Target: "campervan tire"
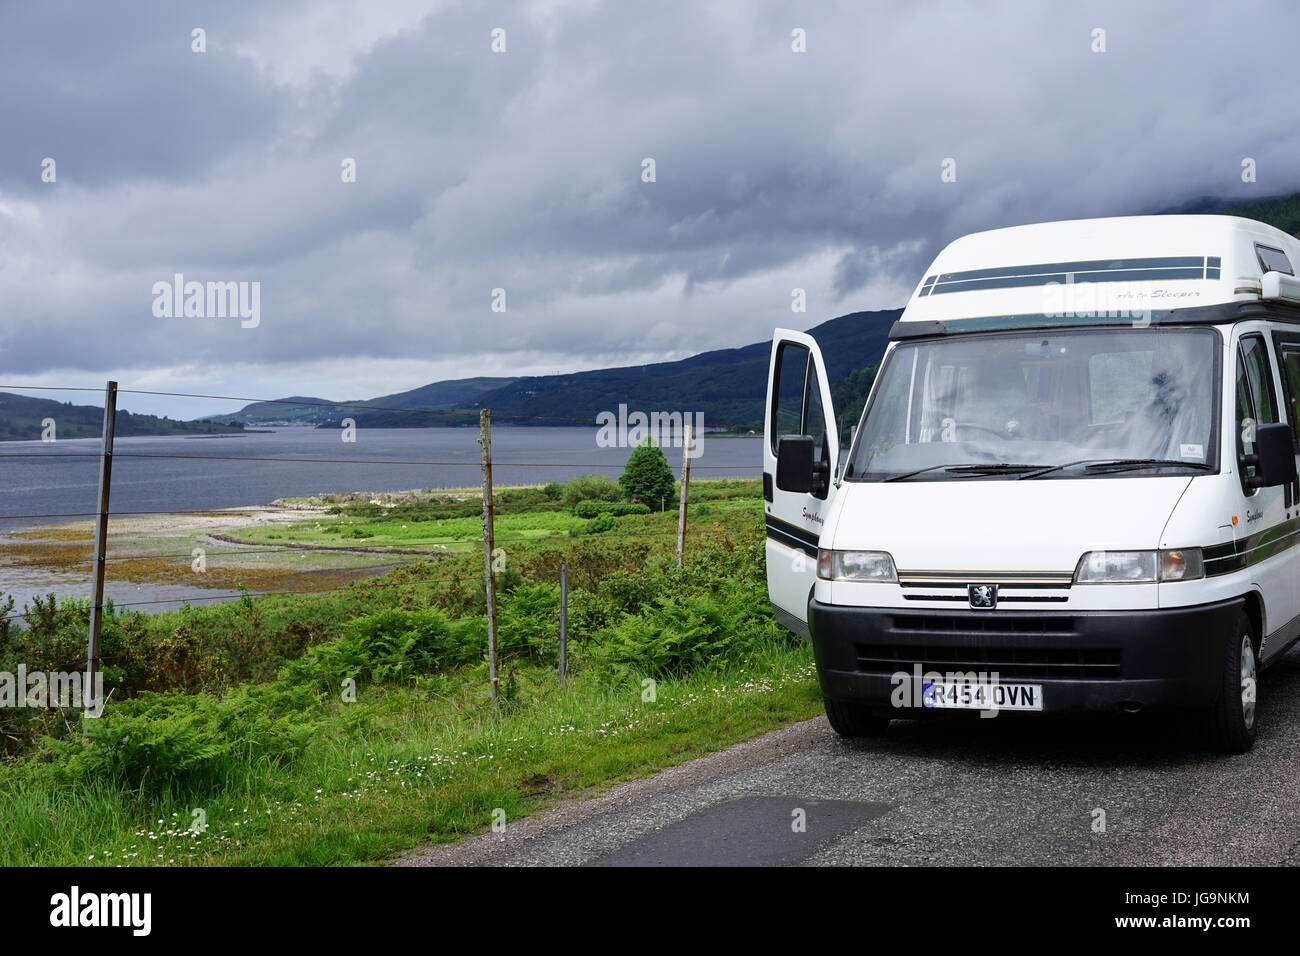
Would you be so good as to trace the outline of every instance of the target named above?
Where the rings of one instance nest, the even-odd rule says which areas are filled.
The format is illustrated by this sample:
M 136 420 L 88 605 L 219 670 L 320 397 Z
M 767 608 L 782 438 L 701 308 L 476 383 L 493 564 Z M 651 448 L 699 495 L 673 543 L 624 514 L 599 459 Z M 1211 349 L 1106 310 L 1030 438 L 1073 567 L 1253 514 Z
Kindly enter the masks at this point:
M 824 698 L 825 710 L 829 723 L 838 735 L 851 738 L 877 736 L 886 732 L 891 718 L 876 715 L 869 706 L 854 702 L 840 701 Z
M 1237 754 L 1250 750 L 1256 738 L 1258 689 L 1258 668 L 1251 622 L 1247 614 L 1242 611 L 1237 614 L 1234 626 L 1224 639 L 1221 678 L 1218 699 L 1207 714 L 1208 743 L 1216 751 Z M 1251 685 L 1251 699 L 1247 701 L 1246 686 L 1248 680 Z

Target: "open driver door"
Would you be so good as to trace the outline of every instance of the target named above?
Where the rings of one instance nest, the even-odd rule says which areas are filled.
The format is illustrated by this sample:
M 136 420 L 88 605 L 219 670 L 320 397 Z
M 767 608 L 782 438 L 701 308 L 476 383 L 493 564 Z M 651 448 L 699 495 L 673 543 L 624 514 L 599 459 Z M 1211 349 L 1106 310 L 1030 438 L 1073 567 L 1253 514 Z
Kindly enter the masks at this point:
M 765 410 L 763 483 L 766 533 L 766 568 L 769 596 L 779 623 L 808 639 L 808 603 L 816 578 L 818 543 L 836 488 L 839 438 L 824 362 L 816 341 L 804 332 L 776 329 L 773 339 Z

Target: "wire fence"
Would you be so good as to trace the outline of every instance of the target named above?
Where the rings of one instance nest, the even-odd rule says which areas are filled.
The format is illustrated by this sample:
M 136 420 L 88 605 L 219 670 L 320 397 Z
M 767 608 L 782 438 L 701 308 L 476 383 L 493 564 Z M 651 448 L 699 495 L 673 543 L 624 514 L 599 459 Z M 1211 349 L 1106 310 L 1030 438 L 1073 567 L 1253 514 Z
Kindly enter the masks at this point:
M 425 421 L 464 421 L 468 411 L 245 397 L 121 388 L 110 382 L 105 389 L 65 386 L 0 385 L 0 389 L 104 393 L 104 419 L 98 451 L 0 451 L 0 459 L 62 458 L 99 461 L 98 508 L 88 511 L 60 510 L 0 513 L 0 522 L 94 518 L 94 533 L 90 540 L 56 540 L 52 564 L 93 544 L 94 554 L 86 569 L 93 582 L 90 600 L 56 609 L 51 602 L 0 616 L 0 625 L 69 611 L 87 614 L 86 676 L 92 687 L 100 669 L 123 661 L 100 653 L 106 611 L 111 622 L 119 612 L 297 595 L 335 593 L 348 585 L 256 589 L 207 587 L 162 598 L 116 601 L 103 597 L 109 567 L 120 568 L 131 580 L 130 564 L 148 561 L 191 563 L 198 574 L 204 573 L 208 559 L 272 556 L 306 552 L 375 559 L 382 568 L 409 560 L 442 559 L 453 555 L 478 554 L 483 570 L 478 582 L 461 574 L 449 577 L 420 577 L 419 586 L 430 594 L 434 588 L 481 588 L 487 605 L 489 677 L 450 685 L 429 681 L 408 689 L 385 685 L 382 694 L 366 698 L 377 703 L 396 699 L 453 705 L 448 714 L 500 709 L 500 664 L 538 651 L 536 643 L 500 644 L 497 633 L 497 579 L 506 572 L 500 545 L 544 543 L 544 535 L 517 533 L 495 534 L 498 495 L 493 489 L 493 471 L 500 468 L 609 470 L 612 462 L 532 461 L 494 461 L 491 450 L 492 413 L 479 409 L 478 460 L 229 454 L 180 454 L 116 449 L 117 398 L 122 394 L 307 407 L 426 416 Z M 112 509 L 113 463 L 118 460 L 434 467 L 478 471 L 478 491 L 428 492 L 441 503 L 461 499 L 468 509 L 476 500 L 481 508 L 482 538 L 461 531 L 430 547 L 370 546 L 348 543 L 250 541 L 192 526 L 179 528 L 181 536 L 206 545 L 185 551 L 113 552 L 108 532 L 110 519 L 154 517 L 161 519 L 212 516 L 228 520 L 268 509 L 266 505 L 200 508 Z M 675 438 L 684 453 L 674 472 L 681 507 L 677 527 L 600 531 L 600 539 L 618 542 L 676 535 L 679 565 L 686 545 L 689 484 L 694 439 L 689 415 L 663 415 L 657 425 L 667 425 L 669 448 Z M 532 577 L 554 576 L 560 587 L 557 633 L 559 682 L 567 673 L 570 578 L 629 571 L 627 564 L 572 566 L 562 560 L 559 567 L 531 567 Z M 559 416 L 504 414 L 496 423 L 593 426 L 592 420 Z M 350 565 L 283 572 L 284 576 L 329 573 L 355 577 L 364 567 Z M 418 523 L 467 519 L 477 515 L 428 513 L 406 519 Z M 717 473 L 758 472 L 755 464 L 716 464 L 702 467 Z M 327 496 L 336 508 L 377 503 L 341 493 Z M 428 658 L 383 660 L 384 668 L 428 667 Z M 356 667 L 339 672 L 298 674 L 304 678 L 358 676 Z M 355 420 L 347 418 L 326 423 L 356 429 Z M 302 508 L 304 518 L 321 517 L 320 508 Z M 383 516 L 353 513 L 353 520 L 360 523 Z M 712 426 L 718 430 L 739 430 L 746 426 Z M 386 511 L 402 505 L 388 500 Z M 663 427 L 653 437 L 663 440 Z

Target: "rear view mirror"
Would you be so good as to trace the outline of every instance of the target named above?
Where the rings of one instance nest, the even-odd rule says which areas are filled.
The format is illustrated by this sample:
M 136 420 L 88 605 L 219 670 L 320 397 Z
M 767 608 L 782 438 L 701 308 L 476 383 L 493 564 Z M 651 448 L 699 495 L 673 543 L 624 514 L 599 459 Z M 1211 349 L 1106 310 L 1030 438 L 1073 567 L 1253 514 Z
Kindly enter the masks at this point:
M 1291 426 L 1286 423 L 1257 424 L 1255 431 L 1254 455 L 1243 456 L 1243 464 L 1255 466 L 1256 474 L 1247 480 L 1247 484 L 1252 487 L 1270 487 L 1289 483 L 1297 478 L 1297 470 Z
M 776 483 L 778 489 L 791 492 L 810 493 L 814 491 L 814 469 L 815 441 L 811 436 L 801 435 L 786 435 L 779 438 L 777 454 Z

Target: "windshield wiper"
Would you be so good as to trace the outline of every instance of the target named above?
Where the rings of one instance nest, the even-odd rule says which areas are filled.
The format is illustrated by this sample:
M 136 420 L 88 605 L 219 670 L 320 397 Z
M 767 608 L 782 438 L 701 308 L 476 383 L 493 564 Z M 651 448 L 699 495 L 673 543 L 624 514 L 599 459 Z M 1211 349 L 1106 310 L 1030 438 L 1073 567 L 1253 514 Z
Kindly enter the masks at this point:
M 1022 475 L 1020 480 L 1037 478 L 1047 474 L 1073 467 L 1082 466 L 1088 471 L 1131 470 L 1139 468 L 1162 466 L 1170 467 L 1174 466 L 1214 472 L 1214 466 L 1204 463 L 1178 460 L 1149 458 L 1141 459 L 1117 459 L 1083 459 L 1048 467 Z
M 936 465 L 883 479 L 885 481 L 897 481 L 909 479 L 918 475 L 939 470 L 953 474 L 975 476 L 1008 473 L 1030 472 L 1040 470 L 1046 467 L 1041 465 L 991 462 L 982 464 L 976 463 L 956 465 Z

